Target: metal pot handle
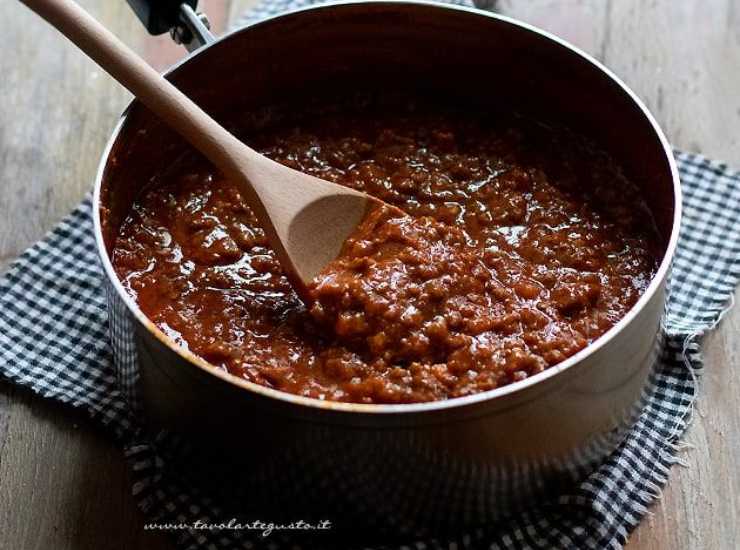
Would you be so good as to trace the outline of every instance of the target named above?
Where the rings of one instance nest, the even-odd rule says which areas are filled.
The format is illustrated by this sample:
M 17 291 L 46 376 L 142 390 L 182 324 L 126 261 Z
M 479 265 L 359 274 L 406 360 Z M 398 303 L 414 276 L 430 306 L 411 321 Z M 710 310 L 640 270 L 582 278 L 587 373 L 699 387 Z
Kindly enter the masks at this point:
M 202 46 L 215 41 L 214 37 L 210 32 L 210 25 L 205 14 L 197 12 L 197 0 L 126 0 L 137 16 L 143 23 L 150 34 L 157 35 L 169 32 L 176 43 L 184 45 L 190 53 Z
M 197 0 L 127 0 L 135 13 L 145 26 L 150 34 L 159 35 L 169 31 L 174 41 L 178 44 L 182 44 L 190 52 L 215 41 L 215 37 L 210 33 L 210 24 L 205 14 L 197 12 Z M 480 9 L 494 10 L 497 0 L 473 0 L 473 4 Z

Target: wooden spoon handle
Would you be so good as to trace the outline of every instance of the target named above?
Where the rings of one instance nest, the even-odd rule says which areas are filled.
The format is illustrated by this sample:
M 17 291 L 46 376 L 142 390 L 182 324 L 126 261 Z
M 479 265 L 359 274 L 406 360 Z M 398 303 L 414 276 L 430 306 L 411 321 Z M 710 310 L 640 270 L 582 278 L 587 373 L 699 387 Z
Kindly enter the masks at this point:
M 208 115 L 191 100 L 157 72 L 135 53 L 72 0 L 20 0 L 62 33 L 119 82 L 127 88 L 150 109 L 205 155 L 222 171 L 243 181 L 243 169 L 250 156 L 256 154 Z

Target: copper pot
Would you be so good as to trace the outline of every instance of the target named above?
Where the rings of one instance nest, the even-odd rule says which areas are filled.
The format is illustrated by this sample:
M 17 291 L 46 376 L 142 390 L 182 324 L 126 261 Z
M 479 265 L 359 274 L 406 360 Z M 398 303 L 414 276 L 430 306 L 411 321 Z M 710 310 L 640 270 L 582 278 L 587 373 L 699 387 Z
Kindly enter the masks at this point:
M 294 11 L 235 31 L 200 48 L 168 73 L 169 78 L 226 126 L 234 113 L 254 110 L 282 99 L 299 98 L 309 89 L 343 92 L 377 86 L 413 88 L 417 93 L 445 93 L 472 108 L 496 101 L 545 120 L 561 123 L 591 138 L 608 151 L 642 189 L 663 239 L 663 257 L 654 280 L 632 310 L 600 339 L 560 364 L 526 380 L 480 394 L 439 402 L 405 405 L 369 405 L 325 402 L 272 390 L 229 375 L 177 345 L 148 320 L 124 290 L 111 267 L 110 254 L 119 227 L 136 195 L 156 171 L 175 161 L 186 145 L 139 103 L 133 102 L 118 124 L 101 159 L 94 195 L 95 232 L 108 289 L 111 333 L 120 383 L 131 404 L 153 430 L 163 428 L 182 435 L 217 463 L 236 495 L 245 487 L 255 511 L 270 504 L 276 510 L 309 510 L 345 525 L 379 525 L 396 531 L 451 527 L 491 520 L 585 473 L 618 445 L 636 412 L 659 344 L 667 275 L 675 251 L 680 217 L 681 191 L 671 149 L 653 117 L 632 91 L 605 67 L 555 36 L 508 18 L 473 9 L 421 2 L 346 2 Z

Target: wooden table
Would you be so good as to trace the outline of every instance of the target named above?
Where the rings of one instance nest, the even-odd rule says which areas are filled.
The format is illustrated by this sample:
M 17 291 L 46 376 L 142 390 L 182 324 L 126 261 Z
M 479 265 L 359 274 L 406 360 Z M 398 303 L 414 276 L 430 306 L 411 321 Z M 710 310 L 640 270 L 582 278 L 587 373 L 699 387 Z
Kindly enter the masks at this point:
M 0 269 L 4 267 L 69 211 L 91 186 L 101 150 L 129 96 L 82 55 L 18 3 L 6 0 L 0 4 L 0 33 L 6 45 L 0 63 Z M 605 62 L 645 100 L 676 147 L 701 152 L 740 167 L 740 4 L 734 0 L 575 1 L 511 0 L 497 3 L 500 11 L 555 32 Z M 0 549 L 89 549 L 172 548 L 168 537 L 142 530 L 143 519 L 133 501 L 123 458 L 108 436 L 89 423 L 84 415 L 36 397 L 22 389 L 0 383 Z M 740 306 L 731 311 L 706 342 L 706 366 L 701 397 L 686 441 L 692 448 L 681 454 L 688 466 L 675 468 L 663 495 L 629 541 L 629 549 L 735 548 L 740 540 L 740 389 L 740 379 L 733 369 L 740 367 Z M 164 37 L 148 38 L 123 0 L 81 1 L 84 6 L 160 70 L 183 54 Z M 201 1 L 218 31 L 256 0 Z

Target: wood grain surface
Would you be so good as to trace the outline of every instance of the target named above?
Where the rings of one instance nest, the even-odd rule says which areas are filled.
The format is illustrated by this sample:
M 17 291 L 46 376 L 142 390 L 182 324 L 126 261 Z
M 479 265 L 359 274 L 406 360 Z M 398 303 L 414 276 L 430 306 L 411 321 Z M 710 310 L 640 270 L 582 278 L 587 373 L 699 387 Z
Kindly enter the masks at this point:
M 497 10 L 554 32 L 602 60 L 643 98 L 677 148 L 701 152 L 740 168 L 740 4 L 735 0 L 499 0 Z M 0 270 L 46 232 L 90 190 L 101 149 L 130 96 L 18 2 L 7 0 L 0 3 L 0 33 L 6 46 L 0 68 Z M 88 422 L 84 414 L 35 397 L 28 392 L 0 382 L 0 549 L 156 549 L 173 548 L 167 536 L 142 530 L 144 520 L 131 497 L 126 466 L 119 450 L 107 435 Z M 675 468 L 663 495 L 631 538 L 627 549 L 732 549 L 740 545 L 740 378 L 740 308 L 735 308 L 705 341 L 706 366 L 696 413 L 685 441 L 692 447 L 681 454 L 687 465 Z M 123 0 L 86 0 L 79 2 L 161 71 L 184 54 L 165 37 L 148 37 Z M 218 32 L 256 0 L 212 0 L 201 2 Z

